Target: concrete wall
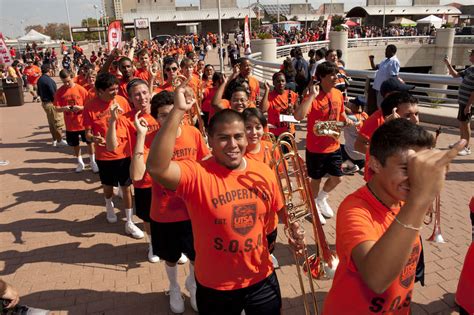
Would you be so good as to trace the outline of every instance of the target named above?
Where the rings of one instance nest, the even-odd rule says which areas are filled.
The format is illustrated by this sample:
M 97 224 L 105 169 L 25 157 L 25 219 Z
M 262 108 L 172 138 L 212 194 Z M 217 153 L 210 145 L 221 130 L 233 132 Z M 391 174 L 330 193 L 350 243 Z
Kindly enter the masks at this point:
M 412 5 L 416 6 L 423 5 L 440 5 L 440 1 L 438 0 L 412 0 Z
M 160 23 L 154 22 L 151 23 L 152 31 L 152 37 L 159 35 L 170 35 L 177 34 L 182 35 L 187 34 L 185 26 L 177 26 L 177 22 L 162 22 Z M 215 33 L 218 32 L 218 25 L 217 20 L 213 20 L 209 21 L 195 21 L 200 22 L 200 24 L 197 29 L 197 33 L 204 33 L 211 32 Z M 239 26 L 239 20 L 222 20 L 222 29 L 223 33 L 232 31 Z M 192 23 L 193 21 L 185 21 Z
M 200 0 L 200 5 L 201 9 L 217 8 L 217 0 Z M 221 8 L 236 8 L 237 6 L 237 1 L 235 0 L 221 0 Z
M 174 10 L 176 5 L 174 0 L 123 0 L 123 12 L 134 12 L 133 9 L 136 9 L 136 12 L 141 12 L 161 10 Z M 127 8 L 125 8 L 125 2 L 127 2 Z
M 295 4 L 290 4 L 290 15 L 303 14 L 310 11 L 311 9 L 311 4 L 302 3 L 299 3 Z
M 367 0 L 366 2 L 366 6 L 375 5 L 384 5 L 384 4 L 388 6 L 395 5 L 396 5 L 396 0 Z

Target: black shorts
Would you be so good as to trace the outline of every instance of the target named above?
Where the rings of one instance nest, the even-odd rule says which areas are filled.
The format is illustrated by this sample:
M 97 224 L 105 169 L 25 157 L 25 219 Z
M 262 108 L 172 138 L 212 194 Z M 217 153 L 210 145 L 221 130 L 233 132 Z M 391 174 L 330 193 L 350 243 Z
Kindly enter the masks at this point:
M 457 120 L 463 122 L 468 122 L 470 121 L 474 111 L 474 106 L 471 106 L 471 112 L 466 115 L 464 112 L 465 108 L 465 105 L 461 105 L 460 103 L 458 111 Z
M 270 254 L 272 254 L 274 250 L 277 237 L 277 228 L 275 228 L 275 230 L 270 233 L 266 236 L 267 240 L 268 247 Z
M 306 150 L 306 163 L 308 171 L 308 176 L 313 179 L 319 179 L 323 178 L 327 174 L 339 177 L 343 176 L 341 165 L 342 165 L 342 158 L 341 151 L 339 148 L 337 151 L 330 153 L 313 153 Z
M 243 309 L 246 315 L 280 315 L 282 303 L 280 290 L 278 280 L 274 271 L 272 274 L 265 279 L 255 284 L 245 288 L 233 290 L 217 290 L 202 286 L 196 278 L 197 290 L 196 295 L 199 314 L 204 315 L 240 315 Z
M 91 142 L 86 139 L 85 129 L 80 131 L 66 131 L 66 140 L 69 146 L 77 147 L 80 143 L 80 141 L 84 142 L 88 144 L 91 143 Z
M 135 212 L 137 216 L 145 222 L 149 222 L 151 221 L 150 217 L 150 213 L 152 193 L 152 188 L 150 187 L 148 188 L 134 188 L 135 198 Z
M 129 172 L 130 165 L 131 161 L 129 157 L 121 159 L 115 160 L 96 160 L 97 164 L 99 168 L 99 174 L 102 185 L 113 186 L 118 186 L 119 183 L 122 187 L 131 185 L 131 180 Z
M 195 261 L 195 255 L 194 244 L 191 221 L 190 220 L 178 222 L 162 223 L 151 220 L 150 222 L 153 253 L 166 261 L 172 263 L 176 263 L 183 252 L 191 261 Z

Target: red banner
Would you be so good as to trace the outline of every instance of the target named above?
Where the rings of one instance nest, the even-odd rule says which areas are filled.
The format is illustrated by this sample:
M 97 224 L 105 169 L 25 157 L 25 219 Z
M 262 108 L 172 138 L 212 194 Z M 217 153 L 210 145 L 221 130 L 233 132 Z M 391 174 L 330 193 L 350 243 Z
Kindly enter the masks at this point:
M 4 40 L 3 35 L 0 31 L 0 62 L 9 66 L 13 61 L 12 57 L 8 48 Z
M 247 16 L 245 17 L 244 30 L 244 48 L 248 47 L 246 46 L 249 45 L 250 45 L 250 38 L 249 21 L 249 17 Z
M 108 47 L 109 51 L 111 51 L 115 48 L 121 48 L 122 36 L 122 29 L 121 22 L 119 21 L 113 21 L 113 22 L 109 24 L 108 31 Z

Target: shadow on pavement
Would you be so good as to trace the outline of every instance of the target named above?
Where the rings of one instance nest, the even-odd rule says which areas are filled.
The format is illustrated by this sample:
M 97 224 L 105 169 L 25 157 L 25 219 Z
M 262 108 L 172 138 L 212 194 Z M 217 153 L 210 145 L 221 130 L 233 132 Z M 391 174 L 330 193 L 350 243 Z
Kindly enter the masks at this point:
M 71 181 L 74 182 L 84 181 L 86 183 L 91 183 L 98 182 L 100 175 L 92 173 L 89 169 L 87 169 L 80 173 L 75 173 L 76 164 L 71 163 L 71 167 L 67 169 L 49 168 L 27 167 L 21 168 L 7 169 L 1 172 L 0 175 L 8 174 L 16 176 L 23 180 L 26 180 L 34 184 L 54 183 Z M 71 159 L 66 160 L 72 162 L 75 160 Z M 84 160 L 87 164 L 88 159 Z M 61 159 L 52 159 L 55 160 L 63 160 Z

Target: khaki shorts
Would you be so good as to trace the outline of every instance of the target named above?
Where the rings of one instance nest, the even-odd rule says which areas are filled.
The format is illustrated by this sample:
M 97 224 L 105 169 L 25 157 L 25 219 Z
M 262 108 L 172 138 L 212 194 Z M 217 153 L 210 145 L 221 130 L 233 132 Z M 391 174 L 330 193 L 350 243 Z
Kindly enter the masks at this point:
M 42 106 L 47 116 L 48 123 L 50 131 L 52 135 L 59 130 L 65 129 L 64 128 L 64 118 L 63 113 L 58 112 L 55 110 L 55 106 L 50 102 L 42 102 Z

